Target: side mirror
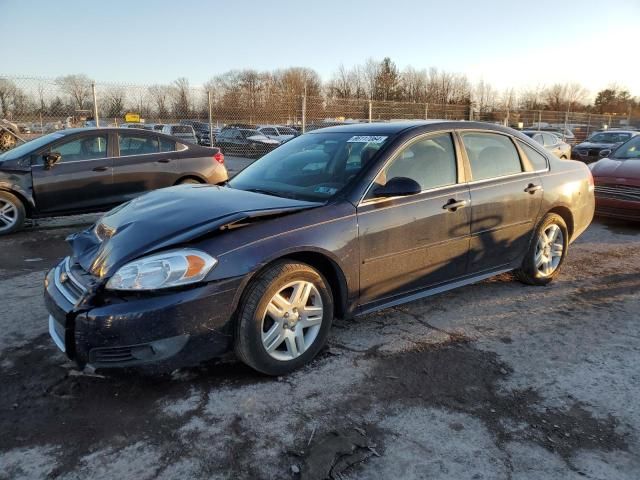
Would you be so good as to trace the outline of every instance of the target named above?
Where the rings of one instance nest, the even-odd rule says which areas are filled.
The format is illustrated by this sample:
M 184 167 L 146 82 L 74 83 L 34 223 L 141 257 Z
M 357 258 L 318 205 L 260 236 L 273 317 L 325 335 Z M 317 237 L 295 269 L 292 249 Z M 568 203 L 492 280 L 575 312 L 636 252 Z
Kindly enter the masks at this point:
M 48 169 L 52 168 L 55 164 L 59 162 L 61 158 L 61 154 L 60 154 L 56 152 L 51 152 L 44 155 L 44 157 L 45 167 Z
M 422 191 L 421 186 L 413 179 L 405 177 L 394 177 L 384 185 L 375 188 L 373 192 L 375 197 L 383 197 L 406 196 L 418 194 Z
M 609 156 L 612 152 L 612 150 L 610 149 L 602 149 L 599 154 L 600 158 L 604 158 Z

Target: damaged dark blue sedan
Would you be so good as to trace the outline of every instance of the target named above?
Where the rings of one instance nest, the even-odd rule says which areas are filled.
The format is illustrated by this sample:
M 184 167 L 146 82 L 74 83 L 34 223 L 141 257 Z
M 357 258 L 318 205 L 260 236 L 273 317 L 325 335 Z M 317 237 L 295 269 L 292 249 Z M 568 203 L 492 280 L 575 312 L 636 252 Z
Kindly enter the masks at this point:
M 57 346 L 81 366 L 88 364 L 96 368 L 153 365 L 164 369 L 196 364 L 233 349 L 241 360 L 262 373 L 280 376 L 308 362 L 323 348 L 334 317 L 347 318 L 434 294 L 510 271 L 527 284 L 546 285 L 558 274 L 569 246 L 588 226 L 594 214 L 593 180 L 587 167 L 579 162 L 559 160 L 524 135 L 510 129 L 480 123 L 435 121 L 379 124 L 356 124 L 317 130 L 292 140 L 250 165 L 225 186 L 187 185 L 163 189 L 141 196 L 105 214 L 91 229 L 68 237 L 73 253 L 48 273 L 45 284 L 50 333 Z

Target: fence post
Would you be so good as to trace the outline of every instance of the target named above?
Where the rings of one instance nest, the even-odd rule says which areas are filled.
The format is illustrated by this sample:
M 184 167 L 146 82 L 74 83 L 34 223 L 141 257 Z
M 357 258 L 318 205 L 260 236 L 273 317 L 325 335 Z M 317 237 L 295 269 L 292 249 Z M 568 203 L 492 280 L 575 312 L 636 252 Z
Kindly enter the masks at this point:
M 429 105 L 427 102 L 425 105 L 425 120 L 428 120 L 428 115 Z
M 612 124 L 612 116 L 610 115 L 608 115 L 608 124 L 607 128 L 611 128 Z
M 209 125 L 210 143 L 210 147 L 213 147 L 213 137 L 212 116 L 212 98 L 211 91 L 209 90 L 207 91 L 208 101 L 208 115 Z
M 97 99 L 95 83 L 92 83 L 93 103 L 94 116 L 94 120 L 97 128 L 98 126 L 99 128 L 99 121 L 98 112 Z
M 307 100 L 306 95 L 306 91 L 302 98 L 302 133 L 304 134 L 306 131 L 306 102 Z
M 541 112 L 539 109 L 538 114 L 538 131 L 542 130 L 541 129 Z
M 568 115 L 569 111 L 565 112 L 565 118 L 564 127 L 564 131 L 566 132 L 568 124 Z
M 587 133 L 587 137 L 588 137 L 590 132 L 591 118 L 592 114 L 590 112 L 588 115 Z
M 371 123 L 372 123 L 372 102 L 373 101 L 369 100 L 368 105 L 368 122 Z

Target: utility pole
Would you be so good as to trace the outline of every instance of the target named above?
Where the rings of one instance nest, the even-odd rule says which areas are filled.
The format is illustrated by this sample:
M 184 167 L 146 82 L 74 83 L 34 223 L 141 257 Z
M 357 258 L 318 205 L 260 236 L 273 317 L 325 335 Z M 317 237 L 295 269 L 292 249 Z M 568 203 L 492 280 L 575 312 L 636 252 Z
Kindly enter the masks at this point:
M 98 126 L 99 128 L 99 123 L 98 110 L 97 101 L 96 88 L 95 83 L 92 83 L 93 102 L 93 106 L 94 120 L 97 128 Z

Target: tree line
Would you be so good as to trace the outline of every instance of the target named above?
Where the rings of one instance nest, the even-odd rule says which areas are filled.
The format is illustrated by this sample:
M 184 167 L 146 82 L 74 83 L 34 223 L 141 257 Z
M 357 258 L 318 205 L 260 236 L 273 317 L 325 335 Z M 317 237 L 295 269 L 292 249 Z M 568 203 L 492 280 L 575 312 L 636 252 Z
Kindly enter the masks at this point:
M 628 89 L 614 84 L 600 91 L 590 101 L 590 92 L 577 82 L 520 89 L 498 90 L 484 80 L 472 83 L 466 75 L 432 68 L 419 70 L 411 66 L 401 69 L 388 57 L 381 60 L 368 59 L 363 64 L 347 67 L 341 64 L 325 83 L 314 69 L 295 67 L 270 71 L 259 71 L 251 69 L 232 70 L 213 77 L 201 87 L 193 88 L 186 78 L 179 78 L 168 85 L 132 86 L 98 85 L 98 106 L 102 116 L 119 119 L 126 111 L 136 111 L 145 116 L 161 118 L 196 116 L 205 116 L 208 112 L 208 94 L 212 97 L 214 112 L 217 116 L 245 118 L 268 115 L 277 109 L 282 116 L 297 116 L 300 111 L 300 98 L 307 97 L 306 109 L 311 116 L 331 112 L 348 111 L 348 105 L 353 104 L 353 115 L 361 115 L 368 102 L 400 102 L 446 106 L 464 106 L 480 114 L 508 110 L 545 110 L 640 116 L 640 99 L 632 96 Z M 83 73 L 59 77 L 51 83 L 35 80 L 26 85 L 8 78 L 0 78 L 0 117 L 15 117 L 37 114 L 52 116 L 65 114 L 70 115 L 93 109 L 92 80 Z

